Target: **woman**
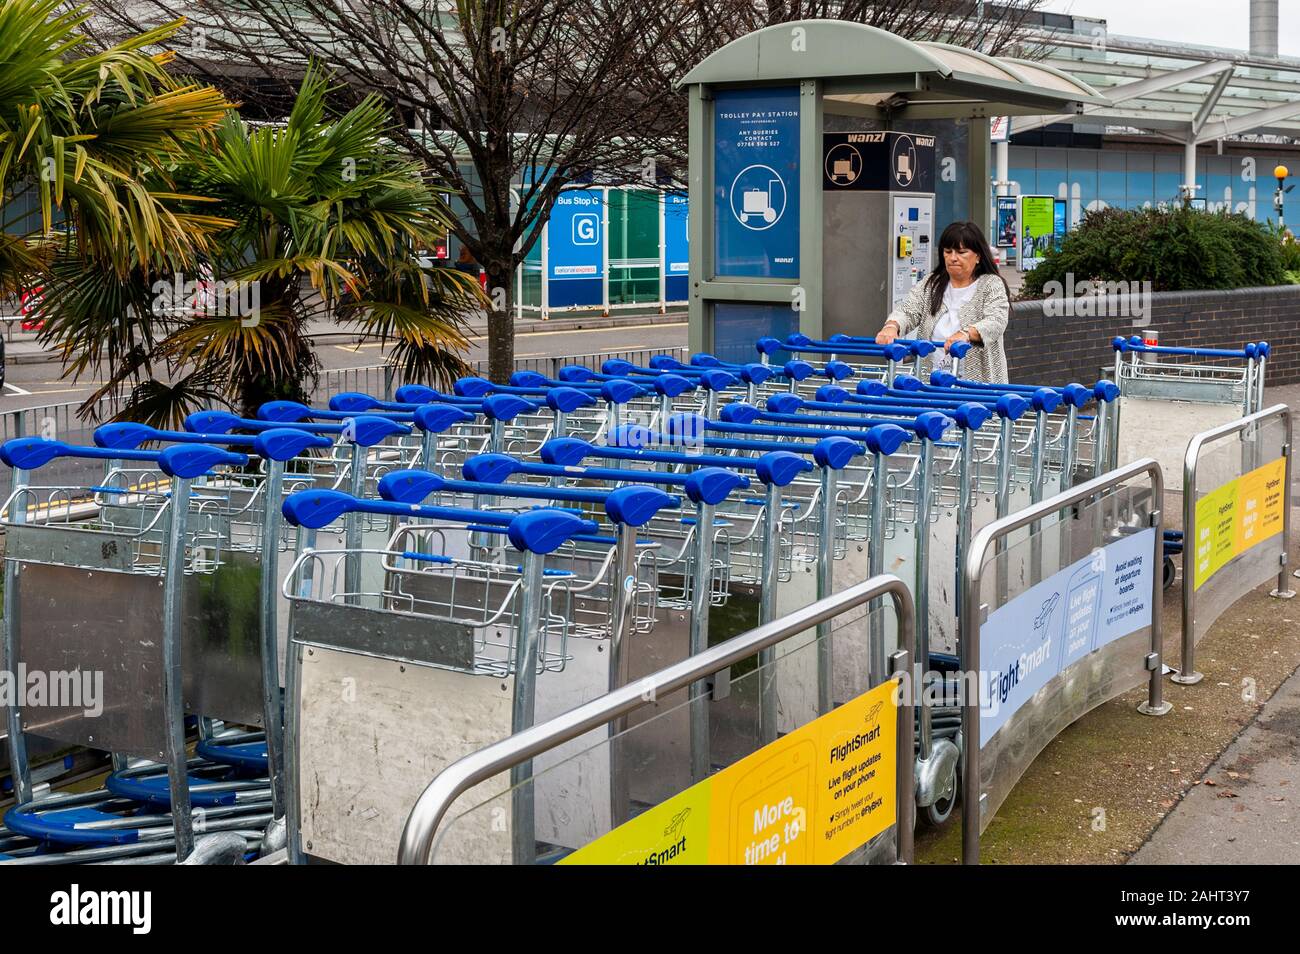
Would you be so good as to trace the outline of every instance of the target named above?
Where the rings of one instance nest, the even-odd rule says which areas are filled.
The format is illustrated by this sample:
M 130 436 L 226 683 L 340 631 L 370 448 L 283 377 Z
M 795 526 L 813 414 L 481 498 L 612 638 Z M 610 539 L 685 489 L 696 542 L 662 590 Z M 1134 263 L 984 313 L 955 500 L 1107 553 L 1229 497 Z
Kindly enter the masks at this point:
M 885 345 L 897 338 L 944 340 L 944 352 L 937 352 L 930 359 L 932 368 L 951 369 L 948 353 L 954 341 L 967 341 L 973 346 L 961 362 L 961 376 L 965 379 L 990 383 L 1007 383 L 1008 373 L 1002 339 L 1009 319 L 1009 288 L 999 274 L 990 247 L 978 226 L 972 222 L 954 222 L 945 229 L 938 243 L 941 259 L 927 278 L 914 286 L 900 307 L 890 314 L 875 341 Z

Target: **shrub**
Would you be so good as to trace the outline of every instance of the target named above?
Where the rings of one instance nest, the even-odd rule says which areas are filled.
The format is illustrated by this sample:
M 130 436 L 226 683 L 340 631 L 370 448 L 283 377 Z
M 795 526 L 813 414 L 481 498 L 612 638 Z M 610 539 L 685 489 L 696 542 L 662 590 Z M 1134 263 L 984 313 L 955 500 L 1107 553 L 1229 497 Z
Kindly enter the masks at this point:
M 1085 281 L 1151 281 L 1153 291 L 1168 291 L 1266 286 L 1286 283 L 1283 244 L 1266 227 L 1241 214 L 1213 213 L 1180 207 L 1170 210 L 1147 209 L 1137 210 L 1103 209 L 1087 213 L 1078 227 L 1068 234 L 1059 250 L 1049 250 L 1042 263 L 1026 274 L 1021 298 L 1042 298 L 1044 285 L 1051 280 L 1067 286 L 1066 275 L 1072 273 L 1076 284 Z

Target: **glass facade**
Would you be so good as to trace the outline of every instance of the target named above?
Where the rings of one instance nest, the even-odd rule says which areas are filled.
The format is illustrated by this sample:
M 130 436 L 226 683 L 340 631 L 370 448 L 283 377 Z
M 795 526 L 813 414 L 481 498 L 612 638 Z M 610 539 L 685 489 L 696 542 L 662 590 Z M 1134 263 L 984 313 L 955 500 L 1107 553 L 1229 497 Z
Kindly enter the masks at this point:
M 660 301 L 661 250 L 661 224 L 660 191 L 647 189 L 610 189 L 608 202 L 609 298 L 610 305 L 648 303 Z
M 1068 201 L 1068 226 L 1077 226 L 1086 211 L 1103 208 L 1137 209 L 1179 203 L 1182 178 L 1182 152 L 1154 152 L 1109 145 L 1101 149 L 1010 146 L 1010 179 L 1018 184 L 1020 194 L 1047 195 Z M 1277 164 L 1297 165 L 1293 156 L 1271 153 L 1263 145 L 1257 154 L 1199 155 L 1197 161 L 1197 198 L 1204 198 L 1209 211 L 1241 212 L 1261 223 L 1276 217 L 1273 207 L 1274 180 L 1271 172 Z M 1285 197 L 1285 218 L 1292 222 L 1300 212 L 1300 190 Z

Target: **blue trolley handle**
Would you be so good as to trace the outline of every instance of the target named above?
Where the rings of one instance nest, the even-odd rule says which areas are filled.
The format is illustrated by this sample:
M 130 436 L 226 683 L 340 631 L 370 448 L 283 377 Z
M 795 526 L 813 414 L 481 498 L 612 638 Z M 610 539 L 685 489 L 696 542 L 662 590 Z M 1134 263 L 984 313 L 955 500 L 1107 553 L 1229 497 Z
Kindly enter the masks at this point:
M 92 437 L 97 447 L 115 450 L 134 450 L 144 443 L 154 441 L 178 444 L 202 444 L 245 448 L 265 459 L 287 461 L 310 449 L 323 449 L 333 446 L 333 441 L 322 435 L 314 435 L 301 430 L 289 428 L 269 428 L 256 435 L 235 435 L 220 433 L 197 433 L 163 430 L 132 422 L 114 422 L 99 426 Z
M 802 422 L 791 421 L 776 425 L 758 425 L 749 423 L 762 413 L 757 408 L 741 403 L 733 403 L 723 409 L 724 422 L 707 421 L 702 426 L 709 430 L 809 437 L 830 436 L 824 428 L 813 426 L 803 427 L 790 425 Z M 923 440 L 941 440 L 945 431 L 956 423 L 952 417 L 936 411 L 927 411 L 910 420 L 854 419 L 847 429 L 837 428 L 835 432 L 858 440 L 866 440 L 866 430 L 879 425 L 890 425 L 910 430 Z M 699 421 L 689 421 L 686 414 L 678 414 L 668 421 L 670 434 L 676 427 L 700 427 Z M 815 422 L 816 418 L 808 418 L 808 422 Z M 798 418 L 797 414 L 787 416 Z
M 372 446 L 395 434 L 410 434 L 410 428 L 392 418 L 374 415 L 344 415 L 341 423 L 294 422 L 292 429 L 313 434 L 337 435 L 362 446 Z M 285 425 L 279 422 L 245 419 L 223 411 L 200 411 L 187 416 L 183 424 L 187 431 L 202 433 L 227 433 L 235 429 L 263 432 L 273 429 L 283 429 Z
M 480 412 L 482 407 L 482 399 L 465 399 L 453 396 L 440 396 L 436 399 L 421 401 L 384 401 L 362 392 L 342 392 L 329 399 L 328 405 L 330 412 L 343 412 L 349 414 L 376 412 L 390 412 L 401 415 L 408 415 L 425 406 L 454 406 L 470 412 Z
M 463 467 L 466 478 L 499 484 L 512 474 L 553 477 L 585 478 L 629 482 L 681 485 L 693 503 L 720 503 L 734 490 L 749 488 L 750 482 L 748 478 L 721 467 L 704 467 L 690 474 L 672 474 L 655 471 L 644 472 L 609 468 L 525 462 L 501 453 L 489 453 L 468 459 Z
M 75 445 L 31 437 L 13 439 L 0 446 L 0 461 L 15 469 L 31 471 L 37 469 L 57 458 L 71 458 L 109 460 L 128 460 L 157 463 L 167 476 L 189 479 L 207 474 L 214 466 L 246 466 L 249 461 L 248 455 L 228 451 L 206 444 L 184 444 L 155 451 L 125 450 Z
M 956 392 L 946 397 L 930 391 L 920 392 L 911 391 L 903 392 L 883 386 L 879 382 L 865 381 L 858 384 L 857 393 L 846 394 L 841 398 L 830 403 L 866 404 L 892 408 L 918 407 L 924 410 L 951 410 L 971 403 L 983 406 L 1000 417 L 1018 420 L 1031 406 L 1031 399 L 1017 394 L 970 393 Z M 771 409 L 785 412 L 788 408 L 783 404 Z M 819 389 L 819 394 L 826 389 Z
M 631 446 L 598 446 L 577 438 L 557 438 L 546 442 L 539 451 L 544 462 L 556 464 L 576 464 L 589 457 L 618 460 L 625 460 L 754 470 L 762 483 L 786 487 L 798 474 L 812 469 L 813 464 L 798 455 L 783 451 L 774 451 L 757 458 L 741 458 L 722 455 L 693 454 Z M 611 439 L 626 437 L 637 432 L 628 429 L 638 427 L 629 424 L 611 435 Z
M 507 514 L 469 509 L 398 503 L 384 500 L 360 499 L 341 491 L 309 489 L 290 494 L 282 504 L 282 514 L 292 525 L 316 529 L 324 528 L 348 512 L 429 519 L 506 528 L 511 542 L 518 549 L 541 554 L 552 552 L 578 533 L 595 533 L 598 528 L 597 523 L 582 518 L 568 511 L 544 508 L 521 514 Z
M 912 406 L 901 400 L 897 402 L 845 394 L 844 402 L 808 401 L 791 394 L 779 394 L 766 399 L 766 408 L 760 416 L 768 419 L 769 414 L 800 416 L 801 420 L 818 421 L 817 417 L 810 418 L 796 414 L 798 410 L 835 411 L 842 415 L 867 414 L 894 414 L 914 417 L 923 413 L 941 410 L 953 417 L 963 429 L 977 429 L 993 415 L 993 409 L 986 402 L 950 402 L 941 406 L 936 403 L 930 406 L 923 400 Z M 824 419 L 831 423 L 857 420 L 828 414 Z
M 579 488 L 529 486 L 446 479 L 422 470 L 411 469 L 391 472 L 380 479 L 378 490 L 382 499 L 404 503 L 422 503 L 429 495 L 443 490 L 480 495 L 552 500 L 603 505 L 610 517 L 617 522 L 641 526 L 662 509 L 681 506 L 681 498 L 647 485 L 630 486 L 611 491 Z
M 1257 357 L 1258 346 L 1253 354 L 1246 346 L 1239 350 L 1165 346 L 1149 346 L 1144 344 L 1140 336 L 1134 336 L 1128 339 L 1117 337 L 1112 340 L 1113 349 L 1122 353 L 1146 353 L 1191 356 L 1208 357 L 1240 358 L 1245 359 Z

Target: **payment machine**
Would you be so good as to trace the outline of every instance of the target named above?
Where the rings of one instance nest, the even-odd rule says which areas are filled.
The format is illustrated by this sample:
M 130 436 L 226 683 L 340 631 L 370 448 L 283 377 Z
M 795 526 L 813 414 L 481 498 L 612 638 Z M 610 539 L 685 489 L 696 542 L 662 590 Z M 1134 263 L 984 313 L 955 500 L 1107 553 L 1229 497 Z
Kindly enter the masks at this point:
M 878 328 L 892 309 L 927 275 L 935 262 L 933 248 L 938 236 L 934 216 L 935 136 L 886 131 L 825 133 L 823 135 L 823 251 L 824 335 L 839 333 L 861 335 Z

